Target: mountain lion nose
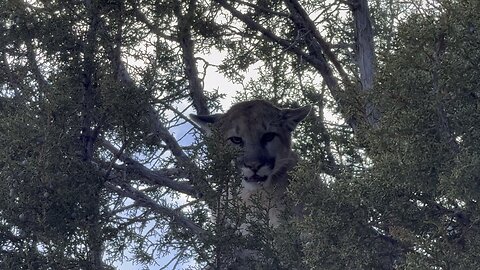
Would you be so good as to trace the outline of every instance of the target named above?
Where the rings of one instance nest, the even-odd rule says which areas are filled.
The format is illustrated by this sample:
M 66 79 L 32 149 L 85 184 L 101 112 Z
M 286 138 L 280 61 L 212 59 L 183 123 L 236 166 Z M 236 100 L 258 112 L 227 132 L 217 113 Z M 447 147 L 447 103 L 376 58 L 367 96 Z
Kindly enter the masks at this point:
M 245 161 L 244 166 L 250 169 L 254 172 L 257 172 L 264 164 L 258 161 L 252 161 L 250 162 L 246 162 Z

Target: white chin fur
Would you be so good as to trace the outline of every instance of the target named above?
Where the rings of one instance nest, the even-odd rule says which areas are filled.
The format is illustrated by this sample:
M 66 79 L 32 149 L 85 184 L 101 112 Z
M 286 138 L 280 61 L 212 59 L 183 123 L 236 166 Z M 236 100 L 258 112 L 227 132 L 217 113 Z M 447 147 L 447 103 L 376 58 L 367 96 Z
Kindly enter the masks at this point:
M 261 177 L 269 176 L 271 174 L 272 170 L 267 166 L 262 166 L 257 172 L 256 174 Z M 255 173 L 250 169 L 246 167 L 241 167 L 241 172 L 243 176 L 244 177 L 248 178 L 253 176 Z
M 242 180 L 242 185 L 245 191 L 248 193 L 248 192 L 252 192 L 261 188 L 264 184 L 264 182 L 248 182 L 244 180 Z
M 249 177 L 253 176 L 254 174 L 252 170 L 248 168 L 244 167 L 241 167 L 241 171 L 243 176 L 248 178 Z

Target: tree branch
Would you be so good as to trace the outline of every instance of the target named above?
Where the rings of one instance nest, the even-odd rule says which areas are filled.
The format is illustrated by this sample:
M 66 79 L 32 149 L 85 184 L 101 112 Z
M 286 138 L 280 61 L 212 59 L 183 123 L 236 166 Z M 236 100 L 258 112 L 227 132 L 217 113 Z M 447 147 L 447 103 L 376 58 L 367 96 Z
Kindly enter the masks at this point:
M 83 84 L 84 88 L 82 102 L 82 127 L 81 136 L 83 144 L 83 152 L 82 157 L 84 161 L 89 161 L 92 159 L 94 150 L 93 146 L 95 141 L 93 129 L 94 119 L 93 113 L 94 113 L 95 98 L 96 92 L 94 78 L 96 72 L 95 55 L 97 48 L 97 36 L 100 20 L 97 8 L 90 0 L 85 0 L 85 6 L 89 16 L 89 26 L 86 34 L 83 69 Z
M 330 51 L 329 46 L 321 37 L 317 30 L 313 31 L 314 26 L 309 26 L 308 20 L 306 21 L 304 17 L 306 13 L 302 9 L 298 9 L 298 2 L 291 0 L 284 0 L 291 13 L 291 18 L 298 30 L 305 32 L 305 40 L 309 50 L 308 54 L 299 47 L 294 45 L 295 41 L 292 42 L 281 38 L 255 21 L 250 17 L 242 13 L 237 9 L 231 5 L 225 0 L 214 0 L 221 6 L 227 10 L 235 17 L 245 23 L 248 27 L 261 33 L 269 40 L 281 46 L 284 50 L 292 53 L 305 60 L 313 66 L 322 76 L 332 96 L 339 106 L 347 122 L 354 130 L 358 129 L 357 118 L 360 118 L 353 112 L 352 108 L 356 108 L 355 103 L 356 95 L 347 96 L 347 93 L 341 88 L 330 67 L 325 57 L 323 47 L 328 52 Z M 338 67 L 339 74 L 341 75 L 346 87 L 350 88 L 349 85 L 350 80 L 341 66 L 331 52 L 330 58 L 334 61 L 334 65 Z M 318 33 L 316 37 L 315 32 Z
M 48 86 L 48 83 L 43 76 L 39 66 L 38 63 L 36 55 L 34 46 L 33 45 L 32 40 L 28 39 L 25 42 L 27 50 L 27 57 L 31 72 L 32 72 L 40 90 L 45 94 L 46 90 Z
M 105 187 L 123 197 L 127 197 L 135 201 L 139 205 L 147 208 L 163 216 L 170 218 L 173 223 L 175 223 L 181 227 L 185 228 L 194 235 L 204 240 L 207 236 L 207 232 L 188 218 L 184 216 L 181 212 L 175 211 L 167 207 L 160 205 L 152 199 L 143 193 L 137 190 L 128 184 L 110 180 L 110 182 L 105 182 Z
M 199 194 L 196 191 L 194 187 L 186 183 L 175 181 L 166 176 L 159 173 L 151 170 L 147 168 L 141 164 L 125 154 L 119 152 L 119 150 L 114 145 L 104 139 L 100 141 L 103 147 L 104 147 L 117 157 L 127 165 L 127 170 L 132 170 L 138 173 L 145 178 L 149 184 L 153 184 L 170 188 L 176 191 L 189 195 L 193 197 L 198 197 Z
M 347 86 L 351 85 L 351 81 L 349 76 L 346 72 L 336 56 L 332 51 L 330 46 L 324 39 L 318 30 L 314 22 L 300 4 L 297 0 L 285 0 L 285 3 L 293 15 L 290 17 L 293 21 L 297 20 L 297 25 L 301 25 L 303 27 L 309 32 L 320 47 L 322 52 L 326 57 L 333 65 L 339 74 L 342 79 L 342 82 Z
M 179 166 L 184 168 L 190 173 L 186 176 L 192 184 L 200 193 L 206 189 L 209 189 L 205 180 L 200 179 L 202 174 L 200 169 L 191 160 L 186 154 L 175 138 L 160 120 L 158 114 L 152 105 L 148 105 L 146 109 L 146 122 L 150 124 L 150 133 L 154 134 L 153 138 L 157 139 L 157 145 L 161 146 L 163 141 L 178 162 Z M 116 78 L 118 82 L 132 88 L 137 89 L 139 88 L 134 81 L 128 72 L 123 62 L 120 58 L 119 50 L 115 50 L 113 46 L 107 46 L 105 49 L 114 69 L 116 72 Z M 100 20 L 100 24 L 101 26 L 105 23 Z M 103 27 L 100 27 L 101 32 L 103 28 Z
M 195 9 L 195 1 L 193 0 L 189 1 L 187 14 L 182 14 L 180 2 L 176 2 L 175 15 L 177 16 L 179 32 L 177 37 L 174 37 L 166 35 L 157 27 L 150 22 L 144 13 L 139 10 L 136 3 L 132 0 L 130 0 L 135 17 L 146 25 L 150 31 L 154 33 L 158 36 L 167 40 L 179 43 L 182 51 L 182 54 L 185 67 L 185 74 L 189 82 L 190 95 L 193 101 L 193 104 L 198 114 L 209 114 L 209 112 L 203 88 L 202 82 L 199 78 L 198 73 L 199 73 L 196 64 L 196 59 L 194 55 L 194 43 L 191 34 L 191 27 Z
M 354 90 L 350 81 L 349 77 L 336 57 L 331 50 L 330 46 L 322 37 L 315 25 L 301 5 L 295 0 L 284 0 L 285 4 L 291 13 L 291 19 L 298 31 L 303 32 L 306 45 L 310 56 L 316 59 L 315 64 L 311 65 L 320 73 L 332 96 L 337 103 L 346 121 L 355 132 L 358 128 L 358 114 L 354 109 L 356 108 L 357 98 L 354 92 L 346 92 Z M 343 90 L 340 86 L 326 57 L 331 61 L 342 79 L 344 86 Z
M 323 66 L 323 63 L 314 57 L 308 54 L 298 47 L 294 45 L 295 41 L 292 42 L 279 37 L 272 32 L 253 20 L 252 18 L 244 14 L 239 11 L 234 7 L 232 5 L 228 4 L 226 0 L 215 0 L 218 4 L 230 12 L 232 15 L 240 20 L 253 30 L 259 31 L 264 37 L 273 42 L 279 45 L 286 51 L 291 52 L 303 59 L 304 59 L 309 63 L 316 68 L 319 66 Z
M 191 28 L 195 13 L 195 0 L 190 0 L 188 3 L 188 9 L 186 14 L 182 14 L 180 2 L 175 8 L 175 13 L 177 17 L 179 26 L 178 39 L 182 52 L 185 71 L 185 74 L 189 82 L 190 95 L 193 101 L 193 104 L 198 114 L 208 115 L 209 111 L 202 83 L 199 77 L 196 60 L 194 53 L 194 43 L 191 34 Z
M 361 92 L 366 93 L 371 92 L 374 86 L 375 68 L 375 56 L 372 25 L 370 19 L 370 13 L 367 0 L 355 0 L 351 5 L 352 14 L 354 19 L 356 40 L 356 49 L 357 63 L 360 73 Z M 379 128 L 380 112 L 369 100 L 364 100 L 364 109 L 365 119 L 369 126 L 375 128 Z
M 436 35 L 435 49 L 433 58 L 434 62 L 432 74 L 433 91 L 436 95 L 437 103 L 435 107 L 438 119 L 437 126 L 442 140 L 446 142 L 450 148 L 452 152 L 457 153 L 460 151 L 460 148 L 454 137 L 449 125 L 445 108 L 442 98 L 442 92 L 440 82 L 440 72 L 441 62 L 446 49 L 446 45 L 444 29 L 439 31 L 441 32 Z
M 141 22 L 144 23 L 151 32 L 160 37 L 169 41 L 172 41 L 176 43 L 180 41 L 176 38 L 172 36 L 167 35 L 159 28 L 149 21 L 146 15 L 138 9 L 138 3 L 137 3 L 133 0 L 128 0 L 132 7 L 133 13 L 134 14 L 136 19 Z
M 318 115 L 314 113 L 312 117 L 314 118 L 315 124 L 320 130 L 321 134 L 321 139 L 325 145 L 324 149 L 325 153 L 325 157 L 324 161 L 325 161 L 324 169 L 326 173 L 335 177 L 338 177 L 341 171 L 339 166 L 336 161 L 333 152 L 332 154 L 331 136 L 328 129 L 325 125 L 323 110 L 323 97 L 318 97 L 317 100 L 319 101 L 320 109 Z
M 83 74 L 83 98 L 81 102 L 82 106 L 82 123 L 81 138 L 83 145 L 82 159 L 87 163 L 92 161 L 94 153 L 94 144 L 97 138 L 100 127 L 94 128 L 95 120 L 94 116 L 96 99 L 96 79 L 97 65 L 95 58 L 98 46 L 98 32 L 100 20 L 99 10 L 96 2 L 92 2 L 92 0 L 84 0 L 84 4 L 87 14 L 89 23 L 86 34 L 84 51 Z M 103 269 L 103 246 L 104 242 L 102 238 L 100 211 L 101 200 L 100 193 L 103 188 L 103 183 L 91 183 L 94 187 L 94 191 L 90 199 L 90 213 L 91 217 L 88 221 L 87 234 L 87 244 L 88 248 L 87 257 L 89 268 L 98 269 Z

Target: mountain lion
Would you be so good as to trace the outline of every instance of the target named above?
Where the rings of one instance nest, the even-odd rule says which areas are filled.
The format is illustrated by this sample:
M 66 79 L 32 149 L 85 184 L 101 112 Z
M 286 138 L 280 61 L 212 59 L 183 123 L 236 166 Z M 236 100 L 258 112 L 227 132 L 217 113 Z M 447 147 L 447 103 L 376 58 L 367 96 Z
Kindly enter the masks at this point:
M 306 106 L 296 109 L 286 109 L 278 108 L 263 99 L 236 103 L 225 114 L 201 115 L 191 115 L 192 119 L 197 123 L 209 134 L 214 129 L 219 132 L 226 142 L 237 148 L 239 153 L 235 161 L 236 166 L 241 173 L 243 179 L 240 194 L 242 200 L 248 207 L 253 204 L 251 196 L 258 196 L 263 204 L 267 204 L 262 206 L 269 210 L 269 224 L 276 227 L 279 223 L 279 214 L 282 210 L 288 184 L 287 171 L 295 165 L 297 160 L 295 153 L 291 149 L 292 142 L 291 133 L 297 126 L 310 112 L 312 106 Z

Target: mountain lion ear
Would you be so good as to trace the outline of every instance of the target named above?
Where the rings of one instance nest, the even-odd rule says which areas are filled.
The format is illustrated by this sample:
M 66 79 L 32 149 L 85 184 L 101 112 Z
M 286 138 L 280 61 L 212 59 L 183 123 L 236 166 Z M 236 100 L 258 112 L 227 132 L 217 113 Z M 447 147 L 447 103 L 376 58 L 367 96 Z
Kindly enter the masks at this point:
M 306 117 L 310 112 L 312 107 L 311 105 L 307 105 L 296 109 L 282 109 L 281 113 L 282 117 L 285 121 L 286 126 L 289 131 L 293 131 L 301 121 L 305 119 Z
M 223 114 L 202 115 L 189 114 L 191 115 L 189 115 L 192 120 L 199 125 L 202 130 L 208 135 L 212 134 L 211 133 L 211 126 L 220 119 L 223 115 Z

